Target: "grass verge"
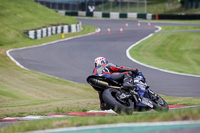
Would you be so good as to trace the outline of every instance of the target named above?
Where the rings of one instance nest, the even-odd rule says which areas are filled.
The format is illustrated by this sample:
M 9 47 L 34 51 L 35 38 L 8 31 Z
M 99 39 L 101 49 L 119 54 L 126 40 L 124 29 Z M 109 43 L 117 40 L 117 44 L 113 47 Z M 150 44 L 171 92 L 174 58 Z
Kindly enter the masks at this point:
M 14 0 L 16 1 L 10 0 L 0 0 L 0 20 L 1 18 L 0 25 L 1 28 L 0 33 L 0 48 L 6 48 L 21 47 L 27 43 L 25 42 L 31 41 L 31 39 L 27 38 L 23 33 L 24 30 L 29 30 L 47 26 L 49 26 L 52 24 L 62 23 L 69 24 L 76 24 L 77 22 L 76 18 L 66 16 L 62 16 L 58 14 L 54 11 L 42 6 L 41 5 L 36 3 L 32 0 Z
M 188 14 L 199 14 L 200 12 L 198 8 L 194 9 L 184 9 L 179 1 L 173 0 L 172 1 L 166 0 L 149 0 L 147 1 L 146 10 L 145 7 L 145 3 L 141 2 L 137 3 L 137 0 L 135 3 L 130 1 L 130 3 L 129 3 L 126 1 L 122 2 L 121 4 L 115 1 L 113 2 L 107 2 L 103 4 L 97 5 L 96 4 L 95 11 L 110 12 L 117 12 L 124 13 L 131 12 L 144 13 L 161 14 L 181 14 L 179 13 Z
M 74 24 L 78 22 L 75 18 L 66 16 L 62 16 L 49 9 L 42 6 L 36 3 L 32 0 L 15 0 L 17 1 L 9 0 L 0 0 L 0 28 L 1 26 L 0 35 L 0 104 L 0 118 L 11 116 L 24 116 L 32 114 L 44 114 L 47 112 L 79 111 L 88 110 L 88 106 L 91 107 L 96 108 L 99 106 L 95 103 L 98 103 L 97 98 L 96 100 L 97 95 L 95 91 L 91 91 L 92 89 L 88 85 L 82 84 L 77 84 L 61 79 L 57 79 L 53 77 L 36 72 L 30 71 L 25 70 L 20 68 L 13 62 L 7 57 L 6 52 L 8 49 L 15 48 L 37 45 L 61 39 L 61 34 L 51 36 L 36 40 L 31 39 L 22 33 L 25 30 L 33 29 L 59 23 Z M 83 29 L 81 32 L 65 34 L 65 38 L 68 38 L 74 36 L 87 34 L 95 31 L 95 27 L 83 25 Z
M 172 71 L 183 73 L 198 75 L 200 75 L 200 46 L 198 42 L 200 42 L 200 38 L 199 37 L 200 33 L 198 32 L 189 32 L 185 33 L 161 33 L 155 34 L 150 38 L 149 38 L 141 43 L 130 50 L 130 55 L 135 59 L 145 64 L 159 68 Z M 169 27 L 165 26 L 163 30 L 178 30 L 182 28 L 184 27 L 178 27 L 174 26 Z M 185 27 L 183 28 L 186 29 L 193 29 L 197 27 L 193 26 L 192 28 L 190 27 Z
M 15 126 L 0 129 L 0 132 L 5 133 L 16 132 L 20 132 L 38 130 L 52 129 L 56 128 L 84 126 L 91 125 L 109 124 L 118 123 L 123 123 L 142 122 L 150 122 L 169 121 L 175 121 L 194 120 L 199 120 L 200 118 L 200 108 L 196 108 L 192 109 L 187 109 L 175 110 L 165 113 L 167 112 L 158 113 L 154 112 L 150 113 L 137 113 L 133 115 L 128 115 L 108 116 L 84 117 L 77 117 L 57 118 L 41 120 L 28 121 L 19 123 L 14 125 Z
M 23 30 L 31 29 L 58 23 L 66 23 L 68 24 L 77 23 L 76 18 L 61 16 L 53 11 L 33 2 L 33 0 L 0 0 L 0 28 L 1 26 L 0 35 L 0 104 L 0 118 L 11 116 L 43 115 L 50 113 L 65 113 L 73 111 L 83 111 L 99 109 L 99 102 L 97 94 L 89 85 L 83 84 L 77 84 L 61 79 L 59 79 L 43 74 L 37 72 L 29 71 L 19 68 L 16 64 L 9 59 L 6 54 L 6 50 L 13 48 L 25 47 L 29 46 L 36 45 L 61 39 L 61 35 L 60 34 L 37 40 L 32 40 L 23 34 Z M 94 119 L 94 117 L 84 118 L 77 117 L 69 119 L 70 123 L 74 121 L 79 122 L 69 125 L 71 126 L 95 124 L 109 123 L 109 119 L 111 119 L 112 123 L 126 122 L 130 121 L 133 122 L 134 116 L 120 116 L 118 117 L 98 117 Z M 65 35 L 66 39 L 68 37 L 85 34 L 93 32 L 95 28 L 90 26 L 83 26 L 84 30 L 80 32 L 67 34 Z M 187 98 L 182 98 L 181 99 L 174 98 L 174 100 L 168 103 L 176 103 L 173 101 L 181 101 L 181 104 L 189 104 L 191 105 L 198 104 L 199 99 L 193 100 L 189 103 Z M 48 120 L 44 120 L 39 124 L 35 121 L 40 128 L 43 129 L 46 123 L 48 124 Z M 32 130 L 37 128 L 29 128 L 25 126 L 23 129 L 16 129 L 19 131 Z M 173 98 L 165 96 L 165 100 L 167 101 Z M 7 132 L 7 130 L 1 129 L 1 131 Z M 49 121 L 57 121 L 58 120 L 53 119 Z M 52 127 L 46 126 L 47 129 Z M 79 121 L 78 119 L 84 119 Z M 59 121 L 57 125 L 60 125 Z M 69 126 L 64 124 L 63 126 Z
M 95 91 L 90 91 L 92 90 L 89 85 L 72 83 L 72 82 L 61 79 L 57 79 L 53 77 L 43 74 L 36 72 L 24 70 L 20 68 L 13 62 L 9 59 L 5 53 L 6 49 L 2 49 L 2 53 L 0 55 L 0 62 L 1 60 L 0 69 L 1 74 L 0 79 L 0 103 L 1 101 L 0 110 L 0 117 L 13 116 L 23 116 L 37 113 L 41 114 L 42 111 L 43 115 L 46 112 L 71 111 L 80 110 L 78 111 L 88 110 L 88 106 L 97 108 L 99 106 L 95 104 L 98 103 L 97 99 L 97 95 Z M 86 34 L 94 31 L 94 28 L 89 26 L 83 26 L 84 30 L 78 33 L 68 34 L 67 33 L 66 37 L 76 36 L 77 35 Z M 54 35 L 54 36 L 46 38 L 39 40 L 35 40 L 35 44 L 39 44 L 52 41 L 57 40 L 62 36 L 60 35 Z M 27 42 L 27 43 L 31 44 L 31 42 Z
M 196 29 L 200 30 L 200 26 L 174 26 L 176 27 L 172 26 L 162 26 L 162 31 L 169 31 L 182 30 L 198 30 Z

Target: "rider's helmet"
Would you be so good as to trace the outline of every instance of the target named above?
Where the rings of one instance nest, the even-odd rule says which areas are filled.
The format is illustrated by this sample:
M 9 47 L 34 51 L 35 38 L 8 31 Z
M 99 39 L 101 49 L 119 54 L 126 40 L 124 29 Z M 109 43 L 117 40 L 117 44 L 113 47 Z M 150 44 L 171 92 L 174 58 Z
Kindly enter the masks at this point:
M 102 57 L 98 57 L 94 60 L 95 66 L 95 67 L 100 66 L 104 65 L 102 64 L 107 64 L 108 62 L 106 58 Z

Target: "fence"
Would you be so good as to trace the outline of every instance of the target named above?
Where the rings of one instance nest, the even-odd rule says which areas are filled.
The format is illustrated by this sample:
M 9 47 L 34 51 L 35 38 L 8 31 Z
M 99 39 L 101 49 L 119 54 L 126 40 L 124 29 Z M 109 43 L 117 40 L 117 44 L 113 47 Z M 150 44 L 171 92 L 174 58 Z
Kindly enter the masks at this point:
M 200 0 L 182 0 L 182 4 L 185 9 L 193 9 L 200 8 Z
M 147 11 L 147 0 L 35 0 L 35 2 L 37 2 L 51 9 L 57 10 L 74 11 L 78 11 L 95 12 L 93 11 L 100 12 L 106 12 L 104 13 L 113 12 L 126 13 L 130 12 L 141 13 L 146 13 Z

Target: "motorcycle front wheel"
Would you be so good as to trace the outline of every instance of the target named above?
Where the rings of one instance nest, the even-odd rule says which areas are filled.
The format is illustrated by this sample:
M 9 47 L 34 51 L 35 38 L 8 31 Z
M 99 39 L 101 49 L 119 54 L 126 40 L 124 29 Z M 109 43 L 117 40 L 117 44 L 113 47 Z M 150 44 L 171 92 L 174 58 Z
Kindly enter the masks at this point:
M 134 104 L 132 100 L 130 99 L 122 99 L 124 100 L 119 99 L 118 95 L 120 94 L 118 93 L 122 93 L 119 90 L 111 88 L 106 89 L 103 93 L 102 96 L 102 97 L 104 101 L 105 102 L 107 107 L 113 110 L 118 113 L 122 113 L 123 112 L 127 114 L 129 114 L 133 113 L 134 109 Z
M 159 112 L 162 111 L 168 111 L 169 109 L 168 105 L 163 98 L 162 98 L 158 95 L 156 100 L 153 100 L 153 109 Z

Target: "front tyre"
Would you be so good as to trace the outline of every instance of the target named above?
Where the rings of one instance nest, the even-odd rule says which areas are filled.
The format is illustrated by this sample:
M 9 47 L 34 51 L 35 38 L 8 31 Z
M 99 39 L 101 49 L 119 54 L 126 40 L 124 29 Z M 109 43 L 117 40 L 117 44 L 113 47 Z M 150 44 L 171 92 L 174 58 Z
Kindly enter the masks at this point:
M 111 88 L 106 89 L 103 93 L 102 96 L 102 97 L 104 101 L 105 102 L 107 107 L 113 110 L 118 113 L 120 113 L 124 112 L 128 114 L 129 114 L 133 113 L 134 109 L 134 102 L 133 104 L 132 100 L 128 99 L 123 99 L 123 100 L 116 96 L 121 92 L 119 90 Z
M 166 113 L 169 109 L 168 105 L 165 101 L 164 99 L 163 99 L 158 95 L 156 99 L 154 100 L 153 101 L 153 109 L 160 112 L 161 111 L 166 111 Z

